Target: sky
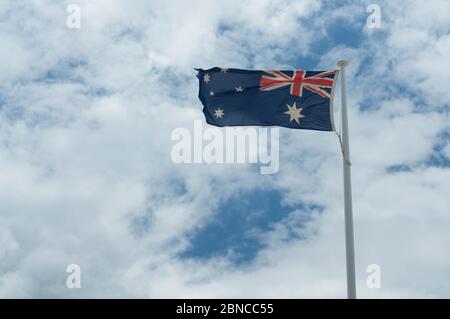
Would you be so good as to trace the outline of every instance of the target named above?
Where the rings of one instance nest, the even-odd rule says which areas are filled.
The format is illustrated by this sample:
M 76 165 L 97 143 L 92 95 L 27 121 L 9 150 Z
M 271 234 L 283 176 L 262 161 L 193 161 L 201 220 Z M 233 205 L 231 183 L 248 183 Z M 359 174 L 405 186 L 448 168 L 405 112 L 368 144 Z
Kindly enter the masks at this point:
M 450 84 L 450 2 L 443 0 L 416 1 L 321 1 L 317 0 L 143 1 L 25 1 L 1 0 L 0 11 L 0 298 L 13 298 L 346 298 L 343 197 L 341 152 L 335 133 L 280 128 L 280 169 L 275 175 L 261 175 L 255 164 L 177 164 L 171 161 L 171 132 L 180 127 L 191 129 L 195 120 L 203 120 L 195 68 L 226 67 L 253 69 L 333 70 L 340 59 L 348 59 L 347 88 L 353 192 L 357 289 L 359 298 L 450 298 L 450 126 L 449 122 Z M 67 265 L 78 264 L 81 270 L 81 288 L 67 288 Z M 81 11 L 80 29 L 67 27 L 67 5 L 76 3 Z M 381 271 L 379 288 L 367 286 L 368 266 L 376 264 Z M 380 10 L 380 28 L 368 28 L 368 6 L 376 4 Z M 335 121 L 339 128 L 340 100 L 339 85 L 335 99 Z

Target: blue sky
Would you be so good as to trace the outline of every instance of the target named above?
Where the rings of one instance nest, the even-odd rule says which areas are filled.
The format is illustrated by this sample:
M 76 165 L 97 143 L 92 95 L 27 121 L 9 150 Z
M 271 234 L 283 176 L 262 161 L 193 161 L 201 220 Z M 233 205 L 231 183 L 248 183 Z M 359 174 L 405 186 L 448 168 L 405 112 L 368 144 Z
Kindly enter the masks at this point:
M 294 206 L 283 205 L 282 190 L 257 189 L 238 194 L 219 204 L 217 212 L 203 228 L 196 230 L 188 249 L 181 254 L 185 258 L 213 258 L 222 255 L 229 255 L 231 262 L 239 264 L 250 263 L 264 246 L 264 233 L 272 231 L 274 226 L 289 215 L 294 209 L 302 211 L 302 219 L 296 224 L 288 225 L 293 228 L 302 227 L 311 217 L 311 211 L 320 211 L 320 207 L 303 205 L 299 204 Z M 285 240 L 298 240 L 302 237 L 295 232 L 289 232 Z
M 279 0 L 215 1 L 100 1 L 77 1 L 81 11 L 81 28 L 69 29 L 66 25 L 68 1 L 3 1 L 0 7 L 0 123 L 0 297 L 287 297 L 346 297 L 343 225 L 342 173 L 339 143 L 334 133 L 280 129 L 280 171 L 273 175 L 260 175 L 257 165 L 174 164 L 170 159 L 172 130 L 182 127 L 192 129 L 194 120 L 203 119 L 197 95 L 198 83 L 193 68 L 218 66 L 257 69 L 334 69 L 339 58 L 351 61 L 347 72 L 352 165 L 358 295 L 369 298 L 428 297 L 450 297 L 449 213 L 450 168 L 449 117 L 450 94 L 445 83 L 449 83 L 450 25 L 448 1 L 283 1 Z M 82 289 L 66 289 L 67 264 L 78 263 L 82 270 Z M 366 287 L 367 265 L 378 264 L 382 272 L 380 289 Z M 367 6 L 374 3 L 380 6 L 381 28 L 367 28 Z M 339 125 L 339 86 L 335 100 L 335 119 Z

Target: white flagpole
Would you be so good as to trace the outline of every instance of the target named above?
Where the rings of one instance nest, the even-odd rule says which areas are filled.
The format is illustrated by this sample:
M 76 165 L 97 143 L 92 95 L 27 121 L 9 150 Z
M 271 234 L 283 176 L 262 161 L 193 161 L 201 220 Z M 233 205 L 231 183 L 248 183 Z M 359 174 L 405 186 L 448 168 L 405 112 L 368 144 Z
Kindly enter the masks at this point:
M 355 268 L 354 243 L 353 222 L 352 201 L 351 178 L 349 143 L 347 106 L 345 76 L 345 68 L 348 64 L 348 61 L 344 60 L 340 60 L 337 64 L 340 68 L 341 78 L 341 95 L 342 101 L 341 105 L 342 127 L 342 142 L 343 164 L 344 195 L 345 209 L 345 234 L 346 256 L 347 286 L 347 299 L 356 299 L 356 289 Z

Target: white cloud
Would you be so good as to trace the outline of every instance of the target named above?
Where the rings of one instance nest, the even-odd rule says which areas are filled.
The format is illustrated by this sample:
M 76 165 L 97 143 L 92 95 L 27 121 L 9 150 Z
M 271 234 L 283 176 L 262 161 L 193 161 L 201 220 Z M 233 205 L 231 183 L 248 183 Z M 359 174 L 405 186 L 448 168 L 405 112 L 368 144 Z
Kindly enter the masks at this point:
M 365 14 L 365 7 L 353 4 L 333 10 L 316 1 L 231 1 L 221 4 L 209 1 L 134 1 L 132 5 L 124 1 L 81 1 L 82 27 L 78 31 L 65 28 L 66 8 L 51 1 L 11 2 L 1 5 L 0 46 L 0 88 L 0 297 L 344 297 L 345 287 L 341 166 L 337 137 L 330 133 L 282 130 L 280 174 L 264 178 L 247 166 L 174 165 L 170 161 L 171 131 L 178 126 L 191 127 L 194 119 L 202 119 L 193 68 L 221 65 L 255 68 L 279 67 L 311 54 L 311 44 L 323 35 L 324 17 L 349 18 L 355 27 L 359 21 L 354 15 Z M 448 129 L 448 114 L 440 112 L 450 98 L 446 90 L 449 43 L 447 10 L 446 1 L 406 2 L 406 10 L 398 4 L 382 3 L 383 30 L 367 32 L 359 48 L 334 47 L 320 58 L 319 67 L 334 67 L 336 60 L 345 56 L 351 60 L 348 75 L 358 280 L 359 294 L 365 297 L 448 297 L 449 261 L 445 247 L 448 242 L 449 169 L 425 166 L 441 131 Z M 219 204 L 237 193 L 259 187 L 276 187 L 283 190 L 283 201 L 290 204 L 305 202 L 325 207 L 301 229 L 291 226 L 304 216 L 296 210 L 263 235 L 267 247 L 260 251 L 254 263 L 244 268 L 234 264 L 225 256 L 203 261 L 180 259 L 176 254 L 189 245 L 190 234 L 217 217 Z M 70 290 L 65 287 L 66 265 L 77 262 L 82 268 L 82 290 Z M 365 288 L 366 265 L 377 262 L 382 268 L 382 289 L 372 290 Z M 392 173 L 385 169 L 394 165 L 409 165 L 412 170 Z M 289 230 L 307 237 L 303 240 L 284 241 Z M 373 106 L 367 110 L 363 106 L 369 98 Z M 315 22 L 310 19 L 313 14 L 323 18 Z M 448 144 L 443 151 L 450 158 Z

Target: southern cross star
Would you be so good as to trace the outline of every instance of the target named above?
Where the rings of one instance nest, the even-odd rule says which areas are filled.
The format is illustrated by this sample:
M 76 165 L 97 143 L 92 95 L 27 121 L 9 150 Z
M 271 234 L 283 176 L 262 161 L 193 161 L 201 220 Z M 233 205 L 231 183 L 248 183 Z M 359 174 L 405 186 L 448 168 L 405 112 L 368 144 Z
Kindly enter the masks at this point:
M 243 92 L 244 90 L 245 89 L 241 86 L 239 86 L 235 88 L 236 90 L 236 92 Z
M 219 108 L 215 110 L 214 116 L 217 118 L 223 118 L 221 117 L 225 114 L 224 113 L 223 109 Z
M 210 91 L 209 94 L 210 96 L 214 96 L 215 93 L 212 91 Z
M 223 73 L 227 73 L 229 69 L 227 68 L 221 68 L 221 71 L 219 72 Z
M 204 82 L 207 83 L 210 81 L 210 75 L 207 73 L 206 73 L 203 78 Z
M 290 115 L 290 121 L 291 121 L 295 120 L 299 125 L 299 119 L 305 117 L 305 116 L 301 114 L 302 108 L 297 108 L 296 103 L 295 101 L 292 106 L 291 106 L 287 104 L 288 109 L 289 110 L 283 113 L 286 114 Z

